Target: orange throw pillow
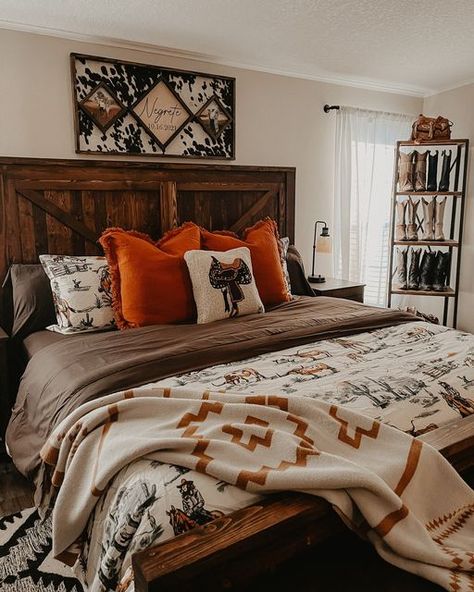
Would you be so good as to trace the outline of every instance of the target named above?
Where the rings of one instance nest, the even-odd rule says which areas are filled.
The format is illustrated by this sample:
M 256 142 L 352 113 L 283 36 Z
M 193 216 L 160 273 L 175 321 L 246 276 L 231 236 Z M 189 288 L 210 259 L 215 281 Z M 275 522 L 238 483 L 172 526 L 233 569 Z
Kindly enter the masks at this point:
M 282 269 L 278 238 L 279 238 L 276 222 L 268 217 L 256 223 L 253 227 L 245 230 L 241 239 L 235 234 L 227 231 L 213 232 L 201 229 L 202 248 L 206 250 L 224 251 L 240 247 L 248 247 L 251 253 L 253 270 L 257 287 L 261 298 L 265 306 L 274 305 L 291 300 L 291 296 L 289 292 L 287 283 Z
M 133 231 L 127 231 L 120 228 L 112 228 L 105 230 L 99 240 L 103 248 L 110 268 L 115 319 L 118 326 L 122 329 L 157 324 L 169 324 L 192 320 L 196 315 L 192 287 L 183 254 L 192 249 L 200 249 L 200 228 L 192 223 L 185 223 L 180 227 L 171 231 L 156 243 L 147 235 Z

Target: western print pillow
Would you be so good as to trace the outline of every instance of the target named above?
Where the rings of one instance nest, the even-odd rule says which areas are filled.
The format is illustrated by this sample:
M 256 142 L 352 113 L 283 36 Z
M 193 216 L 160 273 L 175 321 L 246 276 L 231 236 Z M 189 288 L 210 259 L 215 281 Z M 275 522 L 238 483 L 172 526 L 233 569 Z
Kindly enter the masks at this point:
M 201 249 L 212 251 L 226 251 L 230 249 L 245 247 L 250 249 L 254 274 L 258 291 L 265 306 L 273 305 L 292 300 L 281 264 L 281 251 L 278 241 L 279 235 L 276 222 L 269 218 L 265 218 L 244 231 L 241 238 L 230 231 L 217 231 L 211 232 L 201 228 Z
M 86 256 L 82 257 L 55 255 L 40 255 L 40 261 L 50 281 L 57 320 L 57 324 L 46 327 L 50 330 L 66 334 L 115 328 L 112 304 L 112 299 L 109 269 L 105 257 L 93 256 Z
M 287 260 L 288 250 L 290 245 L 290 241 L 289 237 L 284 237 L 278 239 L 280 254 L 280 259 L 282 268 L 287 286 L 287 290 L 291 295 L 291 283 L 288 269 Z
M 189 272 L 193 289 L 193 294 L 197 309 L 197 323 L 202 324 L 233 317 L 264 312 L 264 308 L 258 292 L 253 274 L 252 263 L 249 248 L 241 247 L 223 252 L 219 251 L 211 251 L 193 250 L 186 252 L 184 256 Z

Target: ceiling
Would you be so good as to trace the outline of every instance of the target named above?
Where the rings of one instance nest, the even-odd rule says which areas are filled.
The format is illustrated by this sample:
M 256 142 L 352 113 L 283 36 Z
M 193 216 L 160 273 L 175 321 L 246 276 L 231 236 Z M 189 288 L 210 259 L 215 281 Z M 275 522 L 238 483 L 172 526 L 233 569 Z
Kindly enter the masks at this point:
M 67 37 L 151 46 L 196 59 L 328 81 L 419 95 L 427 95 L 474 81 L 474 2 L 470 0 L 315 0 L 0 0 L 0 27 L 27 30 Z

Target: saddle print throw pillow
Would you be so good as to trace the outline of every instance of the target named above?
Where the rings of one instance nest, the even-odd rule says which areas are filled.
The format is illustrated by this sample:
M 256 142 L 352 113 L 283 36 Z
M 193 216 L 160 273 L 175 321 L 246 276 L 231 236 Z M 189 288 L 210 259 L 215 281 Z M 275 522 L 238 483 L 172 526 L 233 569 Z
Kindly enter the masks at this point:
M 246 246 L 250 251 L 256 284 L 262 301 L 265 306 L 276 305 L 291 300 L 291 295 L 282 266 L 282 256 L 277 225 L 275 221 L 269 218 L 265 218 L 243 232 L 242 239 L 232 232 L 226 231 L 211 232 L 201 228 L 202 249 L 214 251 L 223 251 Z
M 127 231 L 120 228 L 107 229 L 99 239 L 107 258 L 111 272 L 113 303 L 115 318 L 118 326 L 122 329 L 159 324 L 169 324 L 192 321 L 196 314 L 191 284 L 184 257 L 186 251 L 200 248 L 200 234 L 199 227 L 189 222 L 169 232 L 156 243 L 147 235 L 133 231 Z
M 89 331 L 95 331 L 115 328 L 112 304 L 111 284 L 109 270 L 105 257 L 95 256 L 84 256 L 40 255 L 39 259 L 50 281 L 57 321 L 57 325 L 50 325 L 47 329 L 64 334 L 79 333 Z
M 232 317 L 264 312 L 264 308 L 258 292 L 253 274 L 250 252 L 248 248 L 244 247 L 223 252 L 195 250 L 188 251 L 184 257 L 190 274 L 197 311 L 197 319 L 198 325 Z

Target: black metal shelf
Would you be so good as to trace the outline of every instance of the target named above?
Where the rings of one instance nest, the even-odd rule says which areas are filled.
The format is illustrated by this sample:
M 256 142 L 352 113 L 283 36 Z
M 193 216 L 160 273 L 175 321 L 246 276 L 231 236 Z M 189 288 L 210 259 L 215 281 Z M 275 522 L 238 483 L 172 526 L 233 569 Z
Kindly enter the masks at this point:
M 447 325 L 450 317 L 452 326 L 456 327 L 457 321 L 459 290 L 459 282 L 467 180 L 467 167 L 469 152 L 469 139 L 454 139 L 445 141 L 416 143 L 412 141 L 398 141 L 395 148 L 394 178 L 393 182 L 389 264 L 388 306 L 390 307 L 392 302 L 392 295 L 422 296 L 439 297 L 444 298 L 443 319 L 443 325 Z M 447 247 L 451 255 L 450 267 L 448 275 L 448 280 L 451 286 L 444 291 L 404 290 L 394 284 L 394 250 L 396 246 L 406 246 Z M 442 196 L 451 196 L 458 199 L 453 200 L 450 210 L 450 221 L 446 220 L 448 229 L 446 240 L 442 241 L 429 240 L 401 241 L 395 239 L 396 207 L 399 196 L 427 197 Z M 451 169 L 450 187 L 451 191 L 398 191 L 398 161 L 401 147 L 410 147 L 415 150 L 422 151 L 427 147 L 436 147 L 457 146 L 455 152 L 456 156 Z M 453 265 L 453 254 L 456 254 L 455 267 Z M 459 189 L 460 180 L 462 185 L 461 191 Z

